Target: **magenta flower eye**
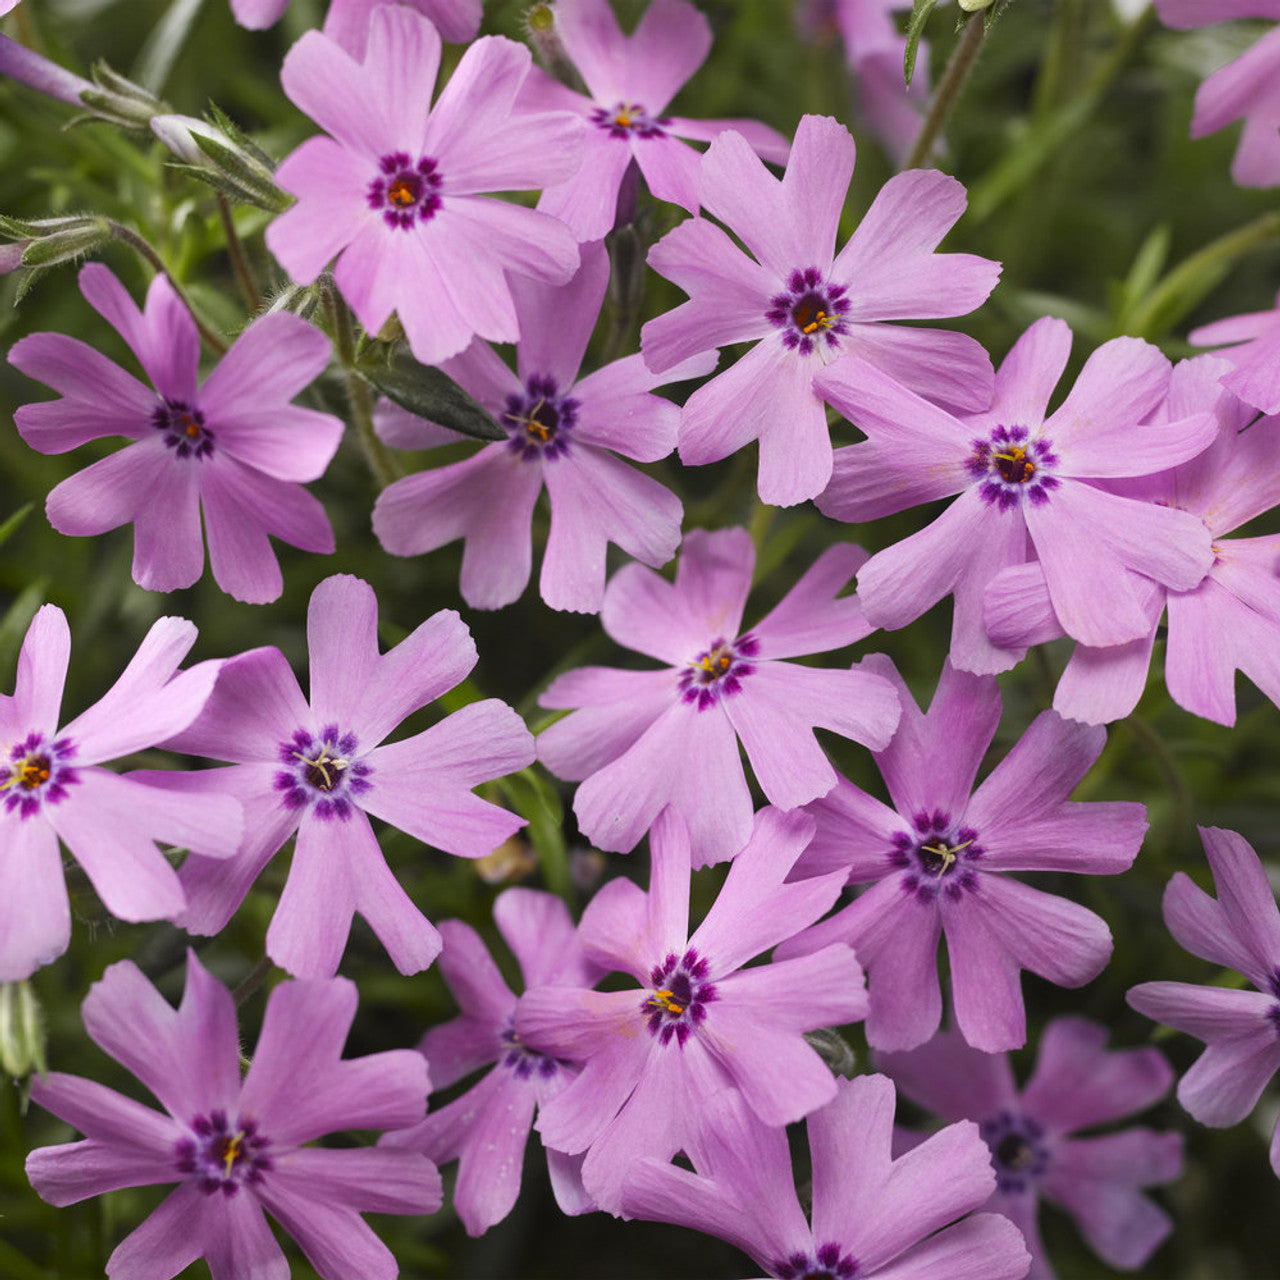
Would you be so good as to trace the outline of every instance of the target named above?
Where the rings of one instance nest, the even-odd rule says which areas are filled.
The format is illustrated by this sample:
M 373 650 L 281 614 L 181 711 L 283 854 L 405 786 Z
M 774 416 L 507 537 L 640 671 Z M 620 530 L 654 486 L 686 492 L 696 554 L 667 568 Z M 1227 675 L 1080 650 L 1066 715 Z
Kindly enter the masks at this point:
M 79 782 L 78 774 L 64 762 L 75 754 L 75 745 L 69 738 L 60 738 L 46 745 L 42 733 L 33 732 L 11 749 L 9 777 L 0 783 L 0 793 L 4 793 L 4 811 L 8 813 L 18 809 L 20 817 L 26 818 L 38 812 L 44 802 L 54 804 L 66 797 L 66 786 Z
M 425 222 L 434 217 L 441 207 L 441 180 L 436 159 L 424 155 L 415 164 L 406 152 L 395 152 L 383 156 L 378 163 L 382 174 L 368 184 L 368 202 L 370 209 L 381 210 L 387 226 L 408 230 L 417 221 Z
M 591 114 L 592 121 L 599 127 L 619 139 L 634 137 L 649 139 L 666 137 L 665 127 L 671 123 L 667 117 L 653 117 L 639 103 L 619 101 L 611 108 L 596 107 Z
M 981 482 L 979 492 L 984 502 L 1005 511 L 1019 506 L 1024 497 L 1034 505 L 1043 505 L 1048 499 L 1048 493 L 1061 483 L 1051 470 L 1060 463 L 1048 439 L 1042 435 L 1032 440 L 1027 427 L 996 425 L 987 440 L 975 439 L 972 443 L 972 452 L 965 464 L 970 475 Z
M 712 706 L 723 696 L 733 695 L 740 691 L 742 679 L 754 672 L 755 667 L 748 659 L 755 657 L 759 650 L 759 641 L 749 633 L 730 644 L 719 637 L 680 672 L 679 681 L 683 702 L 697 703 L 699 711 Z
M 193 456 L 199 458 L 208 457 L 213 451 L 213 434 L 205 425 L 204 414 L 185 401 L 166 399 L 157 407 L 152 416 L 154 428 L 163 433 L 165 447 L 174 450 L 176 457 L 183 458 Z
M 317 735 L 299 728 L 289 740 L 279 744 L 278 759 L 288 767 L 276 774 L 275 789 L 282 793 L 282 804 L 289 809 L 312 808 L 317 818 L 346 820 L 352 816 L 351 798 L 369 792 L 371 768 L 365 761 L 353 758 L 359 747 L 355 733 L 341 733 L 336 724 L 330 724 Z
M 215 1110 L 207 1115 L 199 1115 L 191 1125 L 192 1134 L 179 1140 L 175 1148 L 177 1170 L 209 1195 L 220 1192 L 227 1196 L 235 1195 L 243 1184 L 261 1184 L 264 1173 L 272 1170 L 272 1160 L 266 1152 L 269 1142 L 252 1119 L 238 1116 L 233 1129 L 224 1111 Z
M 845 321 L 850 305 L 845 286 L 825 280 L 823 274 L 815 267 L 792 270 L 787 280 L 787 292 L 778 294 L 771 298 L 766 317 L 774 326 L 783 330 L 782 341 L 787 348 L 803 355 L 811 354 L 823 339 L 828 349 L 837 350 L 840 345 L 838 339 L 848 333 Z
M 579 401 L 572 397 L 559 394 L 556 379 L 546 376 L 531 375 L 526 379 L 524 392 L 507 395 L 500 421 L 509 433 L 508 447 L 527 461 L 558 458 L 568 449 L 570 438 L 569 431 L 576 424 Z
M 999 1192 L 1021 1193 L 1034 1189 L 1037 1182 L 1050 1168 L 1050 1154 L 1044 1139 L 1044 1127 L 1032 1116 L 1006 1111 L 980 1122 L 979 1131 L 991 1150 Z

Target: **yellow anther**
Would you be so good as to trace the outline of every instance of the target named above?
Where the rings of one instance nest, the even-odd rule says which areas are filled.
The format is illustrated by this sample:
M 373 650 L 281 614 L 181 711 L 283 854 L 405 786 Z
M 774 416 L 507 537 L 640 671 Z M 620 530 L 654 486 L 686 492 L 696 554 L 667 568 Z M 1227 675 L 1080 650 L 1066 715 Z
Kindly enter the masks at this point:
M 1006 450 L 993 454 L 993 460 L 1002 478 L 1011 483 L 1027 483 L 1036 471 L 1035 465 L 1026 455 L 1026 448 L 1022 446 L 1013 446 Z
M 338 775 L 347 768 L 348 763 L 345 759 L 329 755 L 330 744 L 326 743 L 317 757 L 313 760 L 300 752 L 293 752 L 294 757 L 307 766 L 306 775 L 307 782 L 316 787 L 327 792 L 332 790 L 338 779 L 330 775 L 330 768 Z
M 242 1153 L 241 1144 L 243 1137 L 243 1132 L 239 1132 L 222 1140 L 219 1144 L 221 1149 L 219 1155 L 225 1167 L 225 1176 L 230 1177 L 235 1162 Z
M 938 869 L 935 877 L 940 878 L 956 863 L 958 852 L 972 844 L 973 838 L 958 845 L 952 846 L 947 845 L 945 841 L 940 841 L 934 845 L 921 845 L 921 852 L 933 854 L 942 860 L 942 864 Z
M 657 989 L 651 999 L 651 1003 L 659 1006 L 675 1016 L 685 1013 L 685 1006 L 678 1002 L 671 991 L 667 989 Z
M 404 208 L 416 202 L 416 196 L 410 184 L 401 179 L 391 185 L 387 193 L 387 197 L 390 202 L 398 207 Z
M 10 777 L 0 787 L 0 791 L 6 790 L 16 785 L 27 791 L 33 791 L 49 780 L 51 773 L 51 765 L 47 758 L 40 756 L 30 756 L 13 764 Z

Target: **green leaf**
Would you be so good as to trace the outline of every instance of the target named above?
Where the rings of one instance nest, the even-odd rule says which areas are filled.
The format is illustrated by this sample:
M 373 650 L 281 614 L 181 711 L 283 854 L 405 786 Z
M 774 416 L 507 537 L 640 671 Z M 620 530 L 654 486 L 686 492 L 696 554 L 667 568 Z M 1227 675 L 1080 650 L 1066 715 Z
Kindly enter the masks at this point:
M 407 411 L 467 436 L 485 440 L 504 440 L 508 435 L 487 411 L 442 370 L 421 364 L 402 347 L 397 347 L 386 360 L 365 357 L 357 363 L 357 370 L 376 390 Z
M 40 578 L 23 590 L 13 602 L 0 621 L 0 671 L 7 672 L 14 668 L 22 641 L 34 615 L 44 601 L 47 582 Z
M 904 59 L 904 73 L 906 86 L 910 85 L 913 75 L 920 41 L 924 27 L 938 0 L 914 0 L 907 31 L 907 38 Z
M 0 546 L 2 546 L 22 524 L 34 508 L 34 503 L 28 503 L 16 511 L 2 523 L 0 523 Z

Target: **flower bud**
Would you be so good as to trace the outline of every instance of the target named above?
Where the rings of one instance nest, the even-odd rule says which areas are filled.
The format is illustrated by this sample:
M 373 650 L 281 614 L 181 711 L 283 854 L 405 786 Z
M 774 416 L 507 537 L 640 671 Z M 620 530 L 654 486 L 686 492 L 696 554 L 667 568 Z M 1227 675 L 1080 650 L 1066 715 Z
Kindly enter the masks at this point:
M 225 117 L 210 122 L 179 114 L 166 113 L 152 116 L 149 123 L 154 135 L 183 163 L 179 167 L 213 186 L 233 199 L 276 212 L 282 211 L 292 200 L 275 185 L 271 160 Z
M 44 1027 L 39 1005 L 28 981 L 0 983 L 0 1072 L 19 1080 L 36 1072 L 43 1074 L 46 1068 Z
M 22 220 L 0 217 L 0 235 L 10 236 L 15 243 L 0 246 L 0 272 L 7 272 L 20 267 L 46 267 L 77 259 L 107 243 L 111 238 L 111 228 L 107 220 L 98 216 L 85 215 L 33 220 Z
M 575 85 L 576 73 L 564 47 L 557 28 L 554 4 L 543 2 L 533 4 L 524 14 L 524 23 L 528 41 L 540 65 L 560 82 L 571 86 Z

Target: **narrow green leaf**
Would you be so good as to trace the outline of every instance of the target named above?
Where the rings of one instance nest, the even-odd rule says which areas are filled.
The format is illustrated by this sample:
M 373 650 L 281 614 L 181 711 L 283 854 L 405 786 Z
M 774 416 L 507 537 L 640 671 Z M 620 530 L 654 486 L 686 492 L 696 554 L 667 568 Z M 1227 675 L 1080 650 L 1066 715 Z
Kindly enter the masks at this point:
M 407 411 L 467 436 L 485 440 L 504 440 L 508 435 L 487 411 L 442 370 L 421 364 L 402 347 L 397 347 L 385 362 L 374 357 L 362 359 L 357 366 L 358 372 L 382 394 Z
M 45 599 L 47 583 L 43 578 L 27 586 L 13 602 L 0 620 L 0 672 L 11 672 L 14 668 L 22 641 L 33 617 Z
M 4 544 L 22 524 L 34 508 L 34 503 L 28 503 L 16 511 L 0 524 L 0 547 Z
M 906 86 L 910 85 L 913 75 L 920 41 L 924 27 L 938 0 L 914 0 L 907 31 L 907 39 L 904 57 L 904 73 Z
M 134 66 L 133 78 L 157 94 L 162 91 L 185 44 L 205 0 L 173 0 L 166 12 L 152 28 Z

